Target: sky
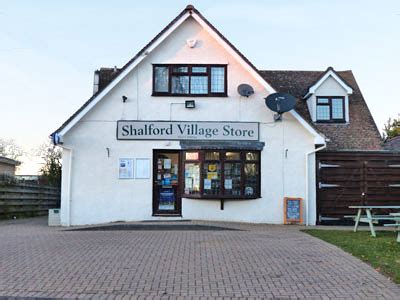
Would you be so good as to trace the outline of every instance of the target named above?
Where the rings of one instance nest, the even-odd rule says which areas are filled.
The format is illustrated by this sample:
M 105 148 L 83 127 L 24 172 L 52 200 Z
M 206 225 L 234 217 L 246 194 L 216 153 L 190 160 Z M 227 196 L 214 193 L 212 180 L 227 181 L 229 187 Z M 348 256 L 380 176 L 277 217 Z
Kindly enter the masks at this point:
M 46 141 L 50 133 L 56 129 L 91 96 L 93 85 L 93 72 L 100 67 L 122 66 L 132 57 L 189 4 L 193 5 L 241 51 L 259 70 L 324 70 L 331 65 L 337 70 L 352 69 L 380 131 L 389 117 L 397 117 L 400 112 L 400 97 L 397 89 L 400 83 L 400 1 L 336 0 L 302 0 L 190 1 L 123 1 L 119 0 L 53 1 L 36 0 L 32 1 L 0 0 L 0 137 L 14 139 L 25 151 L 19 174 L 35 174 L 41 165 L 41 160 L 33 155 L 38 147 Z

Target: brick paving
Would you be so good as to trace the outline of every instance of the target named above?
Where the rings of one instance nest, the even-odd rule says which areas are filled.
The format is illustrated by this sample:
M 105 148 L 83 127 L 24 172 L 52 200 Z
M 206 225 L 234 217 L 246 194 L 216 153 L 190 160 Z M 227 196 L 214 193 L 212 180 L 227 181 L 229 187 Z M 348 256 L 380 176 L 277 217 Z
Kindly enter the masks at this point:
M 124 230 L 102 231 L 67 231 L 63 228 L 48 228 L 44 218 L 0 222 L 0 296 L 15 297 L 121 299 L 184 299 L 188 298 L 203 299 L 209 298 L 288 299 L 400 299 L 400 286 L 393 283 L 366 264 L 335 247 L 301 232 L 294 226 L 255 225 L 215 222 L 185 222 L 185 226 L 191 224 L 241 229 L 236 231 L 216 230 Z

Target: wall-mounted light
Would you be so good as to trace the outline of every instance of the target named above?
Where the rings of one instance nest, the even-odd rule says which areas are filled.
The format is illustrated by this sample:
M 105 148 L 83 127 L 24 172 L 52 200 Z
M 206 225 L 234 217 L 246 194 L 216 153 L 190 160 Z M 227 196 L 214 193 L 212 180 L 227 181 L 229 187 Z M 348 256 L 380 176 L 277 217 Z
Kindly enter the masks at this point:
M 128 96 L 123 95 L 122 98 L 124 104 L 128 98 L 126 97 Z
M 196 108 L 195 107 L 195 100 L 186 100 L 185 103 L 185 108 L 192 109 Z
M 187 44 L 190 48 L 194 48 L 195 47 L 197 43 L 197 39 L 191 38 L 193 39 L 187 39 L 186 42 Z

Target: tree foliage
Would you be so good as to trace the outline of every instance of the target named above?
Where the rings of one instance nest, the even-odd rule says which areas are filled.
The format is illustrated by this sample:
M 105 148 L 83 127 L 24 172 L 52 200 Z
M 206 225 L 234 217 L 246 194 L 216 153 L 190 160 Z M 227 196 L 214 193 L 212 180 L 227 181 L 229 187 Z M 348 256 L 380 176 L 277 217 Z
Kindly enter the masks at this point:
M 389 118 L 387 122 L 384 126 L 384 137 L 389 139 L 398 136 L 400 136 L 400 116 L 399 114 L 399 118 L 395 118 L 393 119 Z
M 0 138 L 0 156 L 6 157 L 11 159 L 18 160 L 24 153 L 21 147 L 18 145 L 16 143 L 13 139 L 10 139 Z
M 40 147 L 40 155 L 44 161 L 44 164 L 40 170 L 40 174 L 43 179 L 51 185 L 56 186 L 61 186 L 61 177 L 62 161 L 61 163 L 62 156 L 62 152 L 61 148 L 54 145 L 50 142 L 47 142 Z

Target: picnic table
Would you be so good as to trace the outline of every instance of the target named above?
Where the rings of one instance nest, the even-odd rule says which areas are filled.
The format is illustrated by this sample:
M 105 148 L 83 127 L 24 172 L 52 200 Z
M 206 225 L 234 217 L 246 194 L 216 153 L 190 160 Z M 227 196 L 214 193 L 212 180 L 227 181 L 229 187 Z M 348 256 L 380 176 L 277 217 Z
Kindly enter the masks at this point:
M 356 232 L 358 228 L 360 222 L 368 223 L 370 228 L 371 234 L 374 237 L 376 237 L 376 233 L 373 224 L 381 220 L 390 221 L 395 221 L 397 224 L 389 224 L 392 226 L 400 226 L 400 213 L 392 213 L 388 215 L 373 215 L 372 211 L 382 209 L 395 209 L 400 211 L 400 206 L 348 206 L 351 208 L 358 209 L 357 215 L 354 217 L 353 215 L 355 221 L 354 232 Z M 362 214 L 363 211 L 365 211 L 365 215 Z

